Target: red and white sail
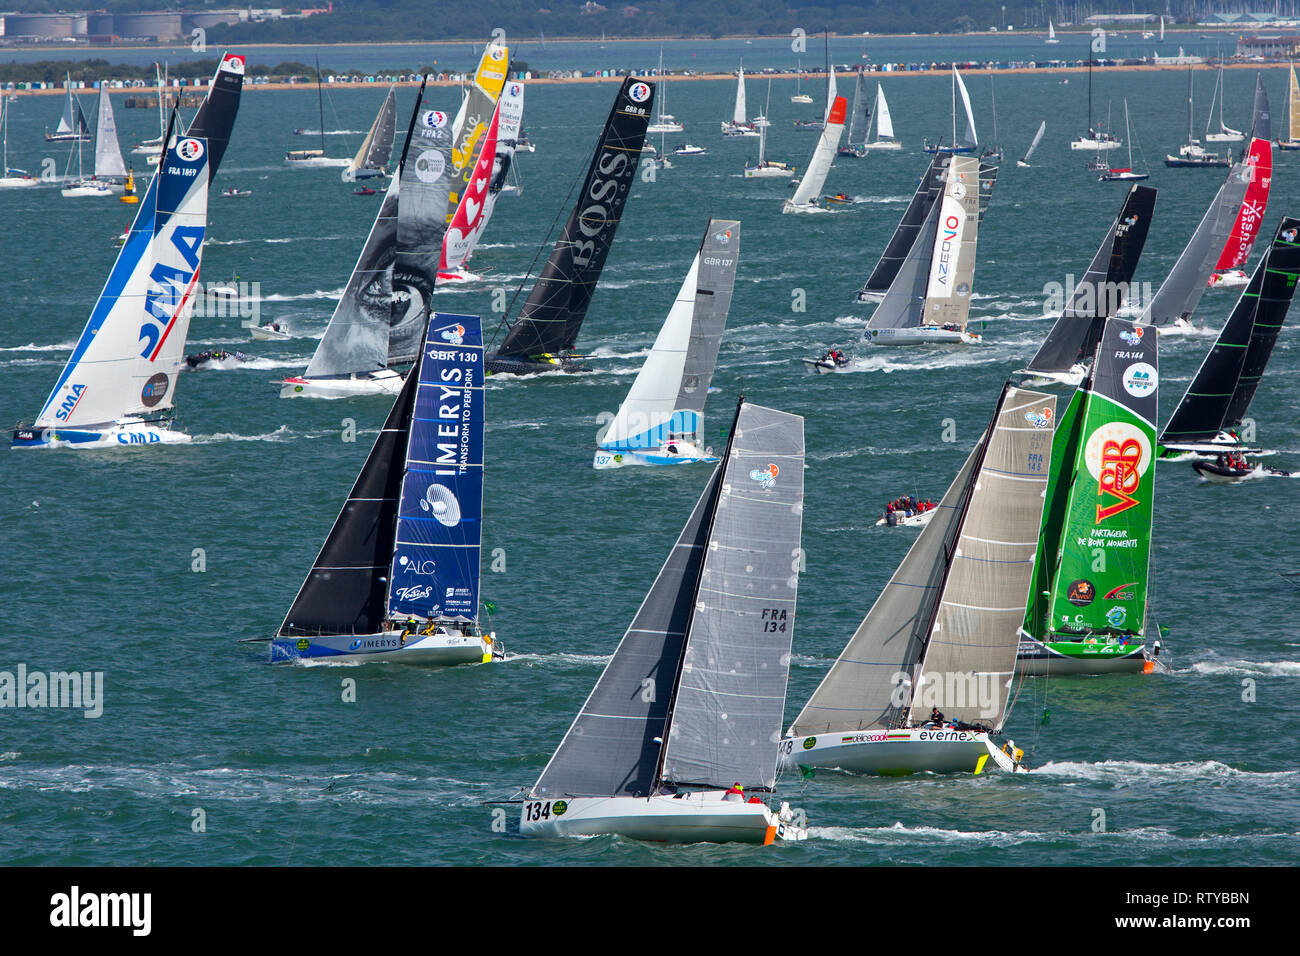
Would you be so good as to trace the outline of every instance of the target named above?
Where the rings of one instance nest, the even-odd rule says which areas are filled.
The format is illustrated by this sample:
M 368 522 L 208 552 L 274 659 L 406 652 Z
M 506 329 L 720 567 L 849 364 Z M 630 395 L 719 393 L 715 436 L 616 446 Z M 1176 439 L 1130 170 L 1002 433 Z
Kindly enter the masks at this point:
M 1230 236 L 1215 267 L 1216 274 L 1211 276 L 1208 284 L 1213 285 L 1220 279 L 1217 273 L 1242 269 L 1259 233 L 1266 210 L 1272 177 L 1272 144 L 1269 139 L 1254 138 L 1251 143 L 1245 162 L 1246 167 L 1247 187 L 1244 199 Z

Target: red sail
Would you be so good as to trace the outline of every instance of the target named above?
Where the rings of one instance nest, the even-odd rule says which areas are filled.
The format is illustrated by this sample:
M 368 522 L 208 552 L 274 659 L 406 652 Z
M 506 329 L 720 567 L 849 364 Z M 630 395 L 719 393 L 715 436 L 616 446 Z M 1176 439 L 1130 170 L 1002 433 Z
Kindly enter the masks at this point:
M 1241 268 L 1245 263 L 1259 231 L 1266 210 L 1272 176 L 1272 144 L 1268 139 L 1252 139 L 1246 163 L 1251 175 L 1243 203 L 1231 235 L 1224 248 L 1216 266 L 1216 272 Z

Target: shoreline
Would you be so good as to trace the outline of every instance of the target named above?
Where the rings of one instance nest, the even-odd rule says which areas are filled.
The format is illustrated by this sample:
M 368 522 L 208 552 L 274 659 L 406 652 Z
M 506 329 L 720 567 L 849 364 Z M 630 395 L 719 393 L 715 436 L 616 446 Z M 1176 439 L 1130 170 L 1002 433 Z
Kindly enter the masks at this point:
M 1147 63 L 1115 65 L 1095 68 L 1097 72 L 1143 72 L 1199 70 L 1214 71 L 1220 68 L 1238 70 L 1253 69 L 1258 71 L 1287 68 L 1288 62 L 1240 63 L 1207 62 L 1199 64 L 1161 64 Z M 1085 74 L 1088 69 L 1086 65 L 1005 68 L 979 67 L 959 70 L 963 76 Z M 530 85 L 598 84 L 608 83 L 621 84 L 623 77 L 619 76 L 537 77 L 523 81 Z M 938 69 L 867 71 L 866 75 L 873 80 L 900 77 L 945 77 L 951 75 L 948 68 Z M 253 83 L 245 79 L 243 92 L 263 90 L 316 90 L 316 82 L 289 83 L 283 82 Z M 735 81 L 736 73 L 669 74 L 666 78 L 669 82 L 718 81 Z M 792 71 L 772 74 L 753 72 L 747 76 L 757 79 L 767 76 L 778 79 L 822 80 L 825 72 Z M 328 91 L 373 89 L 389 85 L 388 81 L 325 83 L 320 86 Z M 39 90 L 3 90 L 4 95 L 23 96 L 66 95 L 65 87 Z M 136 87 L 110 88 L 110 95 L 142 95 L 157 94 L 155 85 Z M 463 85 L 460 79 L 428 80 L 428 87 L 458 87 Z M 206 82 L 199 86 L 172 87 L 168 93 L 196 93 L 207 88 Z M 418 88 L 420 80 L 402 81 L 392 84 L 400 88 Z M 836 69 L 836 78 L 852 78 L 856 72 Z M 93 94 L 99 92 L 94 87 L 76 88 L 75 93 Z

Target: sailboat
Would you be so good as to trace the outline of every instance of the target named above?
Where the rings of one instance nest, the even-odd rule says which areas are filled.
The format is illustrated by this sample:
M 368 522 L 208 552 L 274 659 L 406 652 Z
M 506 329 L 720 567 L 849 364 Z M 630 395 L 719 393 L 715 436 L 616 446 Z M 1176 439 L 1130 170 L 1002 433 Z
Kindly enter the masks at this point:
M 159 119 L 159 136 L 153 139 L 145 140 L 137 144 L 131 151 L 133 155 L 143 155 L 147 157 L 147 165 L 156 166 L 158 159 L 161 154 L 163 137 L 165 133 L 166 115 L 165 105 L 166 99 L 165 67 L 156 62 L 154 62 L 158 97 Z
M 395 86 L 390 86 L 390 90 L 358 151 L 341 174 L 342 182 L 354 182 L 361 179 L 387 176 L 386 168 L 391 157 L 395 136 L 396 106 Z
M 791 725 L 780 746 L 785 765 L 890 775 L 924 772 L 982 772 L 990 756 L 1003 770 L 1019 770 L 1021 754 L 1011 741 L 1002 750 L 994 741 L 1010 712 L 1020 624 L 1029 598 L 1030 576 L 1039 536 L 1047 476 L 1044 465 L 1052 457 L 1055 396 L 1005 384 L 990 423 L 922 531 L 834 664 Z
M 1256 453 L 1238 435 L 1291 305 L 1300 268 L 1300 219 L 1284 217 L 1267 252 L 1257 265 L 1253 275 L 1159 438 L 1161 458 Z M 1209 481 L 1234 482 L 1258 475 L 1262 467 L 1234 469 L 1219 461 L 1194 460 L 1193 467 Z
M 1017 166 L 1021 168 L 1030 168 L 1029 160 L 1040 143 L 1045 132 L 1046 122 L 1042 121 L 1028 149 L 1023 157 L 1017 161 Z
M 743 175 L 747 178 L 788 178 L 794 175 L 795 169 L 793 165 L 785 162 L 769 160 L 766 154 L 766 130 L 770 124 L 759 126 L 760 135 L 758 160 L 755 166 L 745 165 Z M 768 101 L 770 105 L 771 80 L 769 77 L 768 94 Z
M 973 153 L 978 141 L 969 94 L 963 81 L 955 66 L 952 66 L 952 142 L 945 147 L 941 136 L 936 144 L 931 145 L 927 138 L 923 144 L 923 152 L 929 154 L 944 152 L 959 154 Z M 966 115 L 966 128 L 961 144 L 957 138 L 957 96 L 959 90 Z
M 817 200 L 834 160 L 838 143 L 843 132 L 847 107 L 844 97 L 838 97 L 825 124 L 817 146 L 793 197 L 782 202 L 782 213 L 826 213 L 830 210 L 818 204 Z
M 710 219 L 695 257 L 652 348 L 618 412 L 598 436 L 593 468 L 604 469 L 632 465 L 673 465 L 718 460 L 703 441 L 703 414 L 731 301 L 739 255 L 740 222 Z
M 86 326 L 34 424 L 15 428 L 13 447 L 95 447 L 189 441 L 190 435 L 174 430 L 168 415 L 174 407 L 177 376 L 182 364 L 206 228 L 206 202 L 209 183 L 225 152 L 238 108 L 245 68 L 243 56 L 224 54 L 207 95 L 187 132 L 168 145 L 168 162 L 160 166 L 136 208 L 136 216 Z
M 1161 335 L 1191 330 L 1190 318 L 1207 287 L 1217 261 L 1238 217 L 1250 183 L 1250 173 L 1245 163 L 1239 162 L 1232 167 L 1176 262 L 1142 313 L 1140 322 L 1160 328 Z
M 878 302 L 883 299 L 908 256 L 932 208 L 943 193 L 946 173 L 953 154 L 947 152 L 935 153 L 894 232 L 864 285 L 857 294 L 856 302 Z
M 810 95 L 802 92 L 801 85 L 802 72 L 801 61 L 797 60 L 796 83 L 796 94 L 792 95 L 791 102 L 798 104 L 812 104 L 813 100 Z
M 829 59 L 829 31 L 825 31 L 824 36 L 824 51 L 825 63 L 824 70 L 826 78 L 826 97 L 823 121 L 796 119 L 793 124 L 795 129 L 804 131 L 823 130 L 832 108 L 837 88 L 834 70 Z M 807 101 L 811 102 L 810 96 Z
M 509 49 L 501 37 L 497 36 L 487 43 L 452 124 L 451 187 L 444 201 L 446 223 L 450 225 L 452 218 L 471 186 L 471 181 L 484 144 L 488 128 L 496 113 L 498 100 L 504 87 L 508 71 Z
M 483 506 L 484 408 L 482 328 L 478 316 L 426 312 L 418 357 L 312 567 L 270 645 L 272 663 L 305 659 L 450 665 L 496 661 L 505 654 L 494 633 L 484 633 L 479 621 L 480 562 Z
M 666 82 L 663 64 L 663 48 L 660 49 L 658 68 L 656 75 L 659 83 L 658 94 L 658 111 L 656 120 L 647 128 L 647 133 L 654 134 L 662 134 L 684 131 L 684 124 L 676 120 L 673 115 L 665 112 L 666 100 Z
M 1227 167 L 1231 165 L 1230 157 L 1205 150 L 1193 135 L 1194 108 L 1193 93 L 1193 74 L 1189 65 L 1188 76 L 1188 136 L 1186 144 L 1179 147 L 1178 156 L 1166 154 L 1165 165 L 1172 168 L 1190 168 Z
M 1230 236 L 1225 244 L 1208 282 L 1210 288 L 1240 288 L 1248 283 L 1248 277 L 1243 270 L 1266 213 L 1273 173 L 1273 166 L 1270 111 L 1261 78 L 1257 76 L 1253 113 L 1254 117 L 1250 143 L 1244 161 L 1247 180 L 1246 193 Z
M 51 134 L 47 127 L 44 134 L 46 142 L 88 142 L 91 138 L 90 128 L 79 101 L 73 94 L 70 78 L 70 74 L 65 74 L 66 98 L 64 108 L 55 132 Z
M 499 98 L 489 130 L 490 143 L 485 140 L 474 177 L 455 213 L 444 245 L 437 281 L 442 284 L 479 278 L 465 269 L 492 216 L 499 197 L 512 188 L 509 184 L 515 169 L 514 158 L 516 141 L 521 127 L 524 101 L 524 81 L 512 80 L 505 85 Z
M 1300 87 L 1298 83 L 1293 62 L 1289 66 L 1288 105 L 1288 137 L 1284 140 L 1279 138 L 1275 143 L 1279 148 L 1285 150 L 1295 150 L 1300 149 L 1300 119 Z
M 1071 150 L 1108 150 L 1124 144 L 1108 130 L 1093 129 L 1093 93 L 1092 72 L 1093 60 L 1090 49 L 1088 64 L 1088 131 L 1086 135 L 1078 137 L 1070 143 Z
M 1106 320 L 1088 377 L 1075 391 L 1055 427 L 1042 530 L 1035 559 L 1030 603 L 1022 625 L 1018 669 L 1028 675 L 1152 672 L 1161 647 L 1148 600 L 1156 451 L 1155 430 L 1158 385 L 1157 334 L 1132 321 L 1112 317 Z
M 8 101 L 8 97 L 0 96 L 0 163 L 0 189 L 7 188 L 24 188 L 38 185 L 38 180 L 24 170 L 10 167 L 8 163 L 8 121 L 12 106 Z
M 1223 101 L 1226 91 L 1224 85 L 1224 68 L 1220 65 L 1212 97 L 1210 111 L 1207 120 L 1204 136 L 1205 142 L 1241 142 L 1245 139 L 1245 135 L 1242 131 L 1231 129 L 1224 124 L 1223 117 Z M 1218 131 L 1211 133 L 1211 124 L 1214 120 L 1216 101 L 1218 109 Z
M 1057 38 L 1052 21 L 1049 18 L 1049 25 L 1048 36 L 1044 42 L 1047 44 L 1059 44 L 1060 41 Z
M 523 836 L 576 836 L 608 834 L 659 842 L 747 842 L 764 844 L 807 837 L 786 804 L 774 812 L 758 794 L 772 795 L 777 783 L 777 749 L 788 677 L 798 584 L 797 557 L 800 548 L 804 471 L 803 418 L 740 400 L 727 447 L 655 581 L 591 693 L 535 784 L 523 793 L 518 827 Z M 713 665 L 724 654 L 726 666 Z
M 737 88 L 733 110 L 732 120 L 720 122 L 722 135 L 727 138 L 759 137 L 759 131 L 754 124 L 749 122 L 746 117 L 746 95 L 742 60 L 738 73 Z
M 446 226 L 444 209 L 451 182 L 452 118 L 444 112 L 422 108 L 425 86 L 421 84 L 396 175 L 392 178 L 357 262 L 323 336 L 304 374 L 283 380 L 280 397 L 341 398 L 364 394 L 396 394 L 403 388 L 403 377 L 395 367 L 416 361 L 428 301 L 433 292 Z
M 1157 192 L 1153 187 L 1131 186 L 1118 214 L 1105 235 L 1093 259 L 1037 351 L 1022 374 L 1022 383 L 1034 386 L 1056 382 L 1077 387 L 1083 380 L 1107 319 L 1119 313 L 1132 288 L 1132 282 L 1151 224 Z
M 1149 172 L 1135 172 L 1132 166 L 1132 136 L 1129 124 L 1129 114 L 1127 106 L 1127 99 L 1125 98 L 1124 103 L 1126 134 L 1128 157 L 1128 166 L 1121 168 L 1110 167 L 1107 163 L 1108 168 L 1100 174 L 1099 181 L 1141 181 L 1149 178 Z
M 863 339 L 877 345 L 897 345 L 931 343 L 977 344 L 982 336 L 966 329 L 972 291 L 978 229 L 980 189 L 979 160 L 973 157 L 953 156 L 946 171 L 942 198 L 932 205 L 909 252 L 868 323 Z
M 321 145 L 319 149 L 287 150 L 285 156 L 283 165 L 296 168 L 346 167 L 351 165 L 351 160 L 343 158 L 334 158 L 325 156 L 325 123 L 323 113 L 323 86 L 317 57 L 316 72 Z
M 859 68 L 856 74 L 855 88 L 846 144 L 837 148 L 837 155 L 852 158 L 862 158 L 866 156 L 865 143 L 869 134 L 871 119 L 870 105 L 865 92 L 865 80 L 863 70 Z
M 862 151 L 883 150 L 899 150 L 903 147 L 899 141 L 895 140 L 891 114 L 884 94 L 882 85 L 878 83 L 874 109 L 870 122 L 874 124 L 876 138 L 872 141 L 870 128 L 866 133 L 865 140 L 861 145 Z
M 525 375 L 551 371 L 585 371 L 573 350 L 629 196 L 653 103 L 655 84 L 630 76 L 625 78 L 608 116 L 574 208 L 528 298 L 498 349 L 487 356 L 488 374 L 507 373 Z
M 85 178 L 82 163 L 81 140 L 76 141 L 77 177 L 60 189 L 63 197 L 107 197 L 123 190 L 121 180 L 126 178 L 127 172 L 117 139 L 114 117 L 106 83 L 101 82 L 98 102 L 96 143 L 94 173 L 90 178 Z

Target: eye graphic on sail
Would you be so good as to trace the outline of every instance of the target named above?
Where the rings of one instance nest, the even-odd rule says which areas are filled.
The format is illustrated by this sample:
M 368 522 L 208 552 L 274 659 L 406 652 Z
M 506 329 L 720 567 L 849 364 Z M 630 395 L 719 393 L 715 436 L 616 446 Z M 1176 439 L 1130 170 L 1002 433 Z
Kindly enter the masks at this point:
M 461 521 L 461 511 L 460 504 L 452 490 L 444 485 L 433 483 L 426 490 L 424 498 L 420 500 L 420 508 L 424 511 L 429 513 L 442 524 L 448 527 L 455 527 Z

